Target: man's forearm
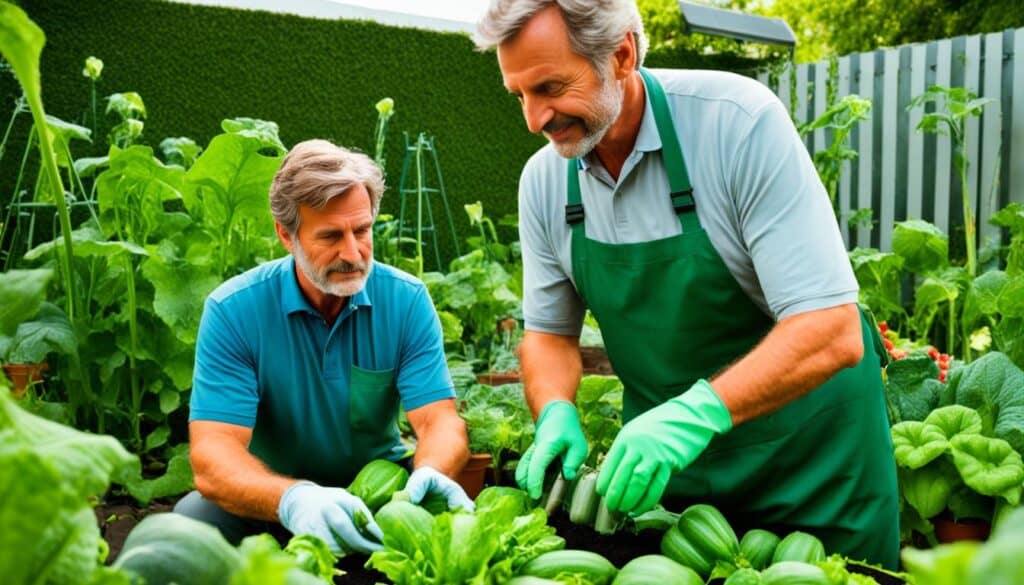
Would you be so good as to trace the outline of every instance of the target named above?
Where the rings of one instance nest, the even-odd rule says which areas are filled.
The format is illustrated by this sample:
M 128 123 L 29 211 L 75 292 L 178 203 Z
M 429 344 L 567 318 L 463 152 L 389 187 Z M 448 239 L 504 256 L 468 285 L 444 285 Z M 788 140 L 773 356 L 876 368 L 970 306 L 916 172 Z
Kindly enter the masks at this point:
M 212 501 L 229 513 L 244 517 L 270 521 L 278 521 L 278 504 L 283 493 L 298 480 L 275 474 L 242 446 L 223 441 L 211 441 L 207 440 L 198 445 L 193 442 L 191 458 L 195 473 L 196 488 L 204 497 Z
M 449 421 L 443 425 L 435 425 L 419 439 L 414 460 L 414 467 L 429 466 L 450 477 L 454 477 L 463 467 L 469 459 L 468 441 L 465 424 L 460 417 L 455 416 L 453 421 Z
M 734 426 L 774 411 L 821 385 L 843 368 L 855 366 L 868 348 L 863 347 L 861 324 L 857 306 L 851 304 L 793 316 L 778 323 L 756 347 L 741 359 L 710 380 L 716 393 L 730 412 Z
M 526 398 L 535 418 L 547 403 L 553 400 L 564 400 L 572 402 L 581 378 L 582 368 L 578 338 L 537 332 L 527 331 L 519 347 L 519 354 Z

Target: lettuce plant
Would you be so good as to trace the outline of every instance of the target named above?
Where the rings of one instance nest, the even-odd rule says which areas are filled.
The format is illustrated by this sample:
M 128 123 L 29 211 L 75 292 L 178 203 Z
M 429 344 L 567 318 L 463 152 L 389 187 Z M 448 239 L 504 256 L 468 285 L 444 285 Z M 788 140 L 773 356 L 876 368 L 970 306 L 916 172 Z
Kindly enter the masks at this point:
M 1024 462 L 1018 452 L 1006 441 L 983 434 L 983 418 L 976 410 L 960 405 L 950 405 L 935 410 L 923 421 L 905 421 L 894 425 L 891 429 L 902 499 L 916 513 L 918 520 L 927 520 L 948 509 L 957 517 L 984 515 L 991 518 L 992 503 L 983 497 L 1001 499 L 1013 507 L 1019 504 L 1024 483 Z M 930 525 L 922 529 L 929 533 Z

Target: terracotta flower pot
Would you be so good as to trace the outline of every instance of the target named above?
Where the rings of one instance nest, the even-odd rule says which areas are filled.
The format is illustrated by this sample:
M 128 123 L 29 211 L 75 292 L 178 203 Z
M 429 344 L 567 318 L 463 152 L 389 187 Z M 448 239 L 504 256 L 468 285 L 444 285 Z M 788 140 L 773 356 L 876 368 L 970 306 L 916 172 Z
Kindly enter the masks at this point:
M 948 543 L 960 541 L 986 541 L 991 529 L 990 523 L 981 520 L 967 519 L 956 521 L 949 518 L 938 517 L 933 519 L 937 541 L 944 543 Z
M 456 480 L 471 499 L 475 499 L 483 488 L 484 479 L 486 472 L 492 465 L 492 458 L 490 454 L 471 454 L 470 458 L 457 477 Z
M 19 398 L 23 397 L 29 385 L 34 382 L 40 382 L 44 379 L 41 373 L 48 370 L 48 364 L 44 362 L 36 364 L 7 364 L 2 366 L 5 373 L 12 383 L 12 394 L 15 398 Z

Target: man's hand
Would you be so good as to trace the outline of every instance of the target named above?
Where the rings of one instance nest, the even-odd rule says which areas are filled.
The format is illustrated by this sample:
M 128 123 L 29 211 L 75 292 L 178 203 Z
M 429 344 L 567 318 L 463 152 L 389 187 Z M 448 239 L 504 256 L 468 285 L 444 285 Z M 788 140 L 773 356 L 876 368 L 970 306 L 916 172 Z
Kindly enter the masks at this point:
M 639 514 L 650 509 L 660 500 L 672 474 L 681 472 L 703 452 L 715 435 L 727 432 L 733 426 L 730 413 L 706 380 L 700 380 L 686 392 L 644 413 L 622 427 L 602 465 L 597 484 L 597 492 L 604 497 L 609 510 Z
M 474 504 L 463 490 L 459 484 L 430 466 L 421 466 L 416 469 L 409 478 L 404 489 L 410 496 L 411 503 L 419 504 L 428 493 L 439 493 L 445 497 L 449 509 L 460 508 L 470 512 L 474 511 Z
M 571 402 L 556 400 L 548 403 L 541 412 L 536 424 L 535 440 L 520 460 L 516 470 L 516 480 L 519 486 L 528 492 L 531 498 L 536 499 L 540 498 L 547 468 L 558 457 L 562 457 L 562 475 L 569 480 L 573 480 L 579 468 L 585 460 L 588 452 L 588 446 L 581 427 L 576 407 Z
M 324 540 L 335 554 L 342 555 L 351 551 L 367 554 L 381 549 L 382 533 L 364 502 L 356 496 L 341 488 L 326 488 L 304 480 L 293 485 L 281 497 L 278 513 L 282 525 L 294 534 L 311 534 Z M 366 535 L 374 537 L 376 541 L 368 539 Z

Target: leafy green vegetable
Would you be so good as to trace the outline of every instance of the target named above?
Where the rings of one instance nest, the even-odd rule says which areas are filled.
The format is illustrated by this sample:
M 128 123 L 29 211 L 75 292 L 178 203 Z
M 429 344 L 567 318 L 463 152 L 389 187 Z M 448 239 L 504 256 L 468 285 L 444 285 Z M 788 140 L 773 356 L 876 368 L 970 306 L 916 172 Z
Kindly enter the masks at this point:
M 447 512 L 433 516 L 421 508 L 405 502 L 393 502 L 385 505 L 375 517 L 384 534 L 384 549 L 373 553 L 366 565 L 382 572 L 395 584 L 438 585 L 456 583 L 484 584 L 506 582 L 525 563 L 538 555 L 564 547 L 564 540 L 554 534 L 554 528 L 547 526 L 547 517 L 541 509 L 529 509 L 528 496 L 518 490 L 507 488 L 487 488 L 478 496 L 475 513 Z
M 938 461 L 911 472 L 899 469 L 899 482 L 902 494 L 909 505 L 919 512 L 922 518 L 927 519 L 936 516 L 946 508 L 949 497 L 958 480 L 955 470 L 950 472 L 944 461 Z
M 1000 496 L 1006 499 L 1008 503 L 1015 505 L 1019 504 L 1024 480 L 1024 464 L 1020 455 L 1005 441 L 980 435 L 958 435 L 951 440 L 951 451 L 954 463 L 965 483 L 971 488 L 981 494 L 991 496 Z
M 1019 453 L 1024 452 L 1024 391 L 1024 372 L 1003 353 L 992 352 L 953 372 L 941 399 L 943 405 L 958 404 L 975 409 L 981 417 L 983 434 L 1005 440 Z
M 890 416 L 893 422 L 908 421 L 923 421 L 932 410 L 939 406 L 941 392 L 944 386 L 937 378 L 939 373 L 938 367 L 929 356 L 921 354 L 910 354 L 906 358 L 894 361 L 886 369 L 886 390 L 888 401 L 891 406 Z
M 129 470 L 134 459 L 114 438 L 83 433 L 29 414 L 17 406 L 0 379 L 0 469 L 4 470 L 0 477 L 0 525 L 0 572 L 9 583 L 67 583 L 88 582 L 104 559 L 101 537 L 89 499 L 104 492 L 112 479 L 120 478 Z
M 959 435 L 976 435 L 981 433 L 983 427 L 981 417 L 974 409 L 959 405 L 951 405 L 934 410 L 925 418 L 924 423 L 938 429 L 946 440 L 950 440 Z
M 898 465 L 911 469 L 918 469 L 930 463 L 948 451 L 949 447 L 948 439 L 938 427 L 924 422 L 916 421 L 905 421 L 894 425 L 891 429 L 895 458 Z

